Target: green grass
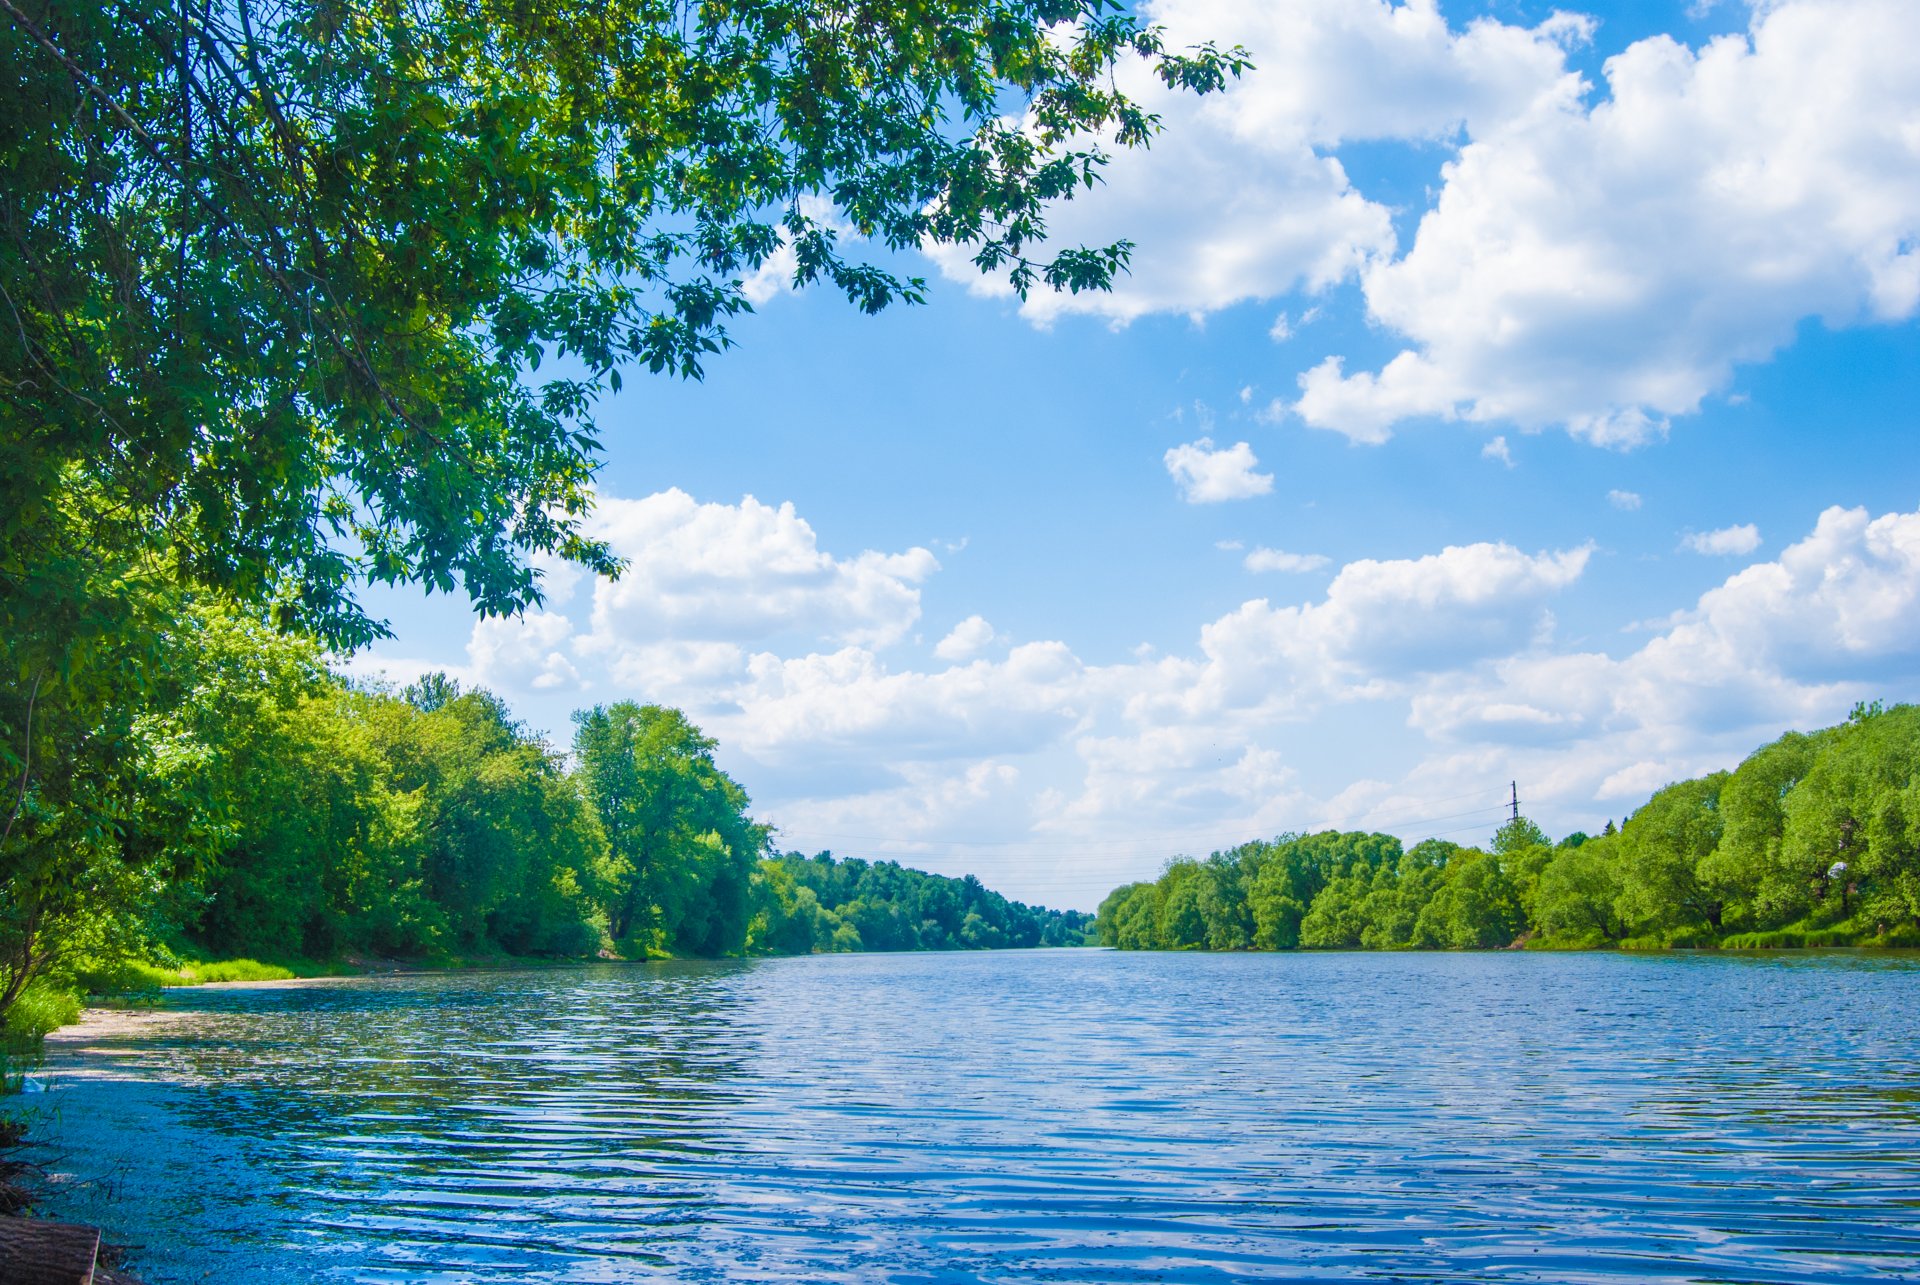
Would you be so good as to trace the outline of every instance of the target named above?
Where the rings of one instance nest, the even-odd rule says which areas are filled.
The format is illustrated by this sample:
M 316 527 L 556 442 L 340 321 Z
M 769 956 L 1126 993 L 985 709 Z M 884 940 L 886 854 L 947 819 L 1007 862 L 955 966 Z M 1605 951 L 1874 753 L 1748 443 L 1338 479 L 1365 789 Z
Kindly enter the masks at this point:
M 4 1024 L 0 1029 L 0 1093 L 18 1093 L 27 1070 L 38 1063 L 46 1033 L 79 1019 L 82 1006 L 80 996 L 76 993 L 44 981 L 34 981 L 25 988 L 7 1011 Z
M 233 960 L 185 964 L 178 973 L 186 985 L 221 982 L 252 982 L 286 980 L 297 976 L 293 970 L 277 965 L 244 958 Z
M 1721 940 L 1723 949 L 1738 950 L 1795 949 L 1852 946 L 1859 944 L 1860 934 L 1842 927 L 1810 928 L 1790 927 L 1776 930 L 1731 934 Z

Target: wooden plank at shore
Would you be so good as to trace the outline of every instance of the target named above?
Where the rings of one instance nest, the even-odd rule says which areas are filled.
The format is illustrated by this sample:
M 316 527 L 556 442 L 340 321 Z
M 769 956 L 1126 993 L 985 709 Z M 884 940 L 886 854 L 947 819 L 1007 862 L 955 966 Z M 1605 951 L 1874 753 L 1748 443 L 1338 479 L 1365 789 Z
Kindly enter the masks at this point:
M 100 1239 L 98 1228 L 12 1217 L 0 1219 L 0 1285 L 93 1285 Z

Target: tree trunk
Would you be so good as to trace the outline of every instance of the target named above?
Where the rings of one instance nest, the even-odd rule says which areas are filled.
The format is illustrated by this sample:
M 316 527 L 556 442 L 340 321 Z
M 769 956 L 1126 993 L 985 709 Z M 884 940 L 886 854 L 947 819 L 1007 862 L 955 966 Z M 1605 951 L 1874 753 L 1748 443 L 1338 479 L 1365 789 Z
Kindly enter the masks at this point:
M 11 1285 L 93 1285 L 100 1235 L 98 1228 L 20 1218 L 0 1218 L 0 1279 Z

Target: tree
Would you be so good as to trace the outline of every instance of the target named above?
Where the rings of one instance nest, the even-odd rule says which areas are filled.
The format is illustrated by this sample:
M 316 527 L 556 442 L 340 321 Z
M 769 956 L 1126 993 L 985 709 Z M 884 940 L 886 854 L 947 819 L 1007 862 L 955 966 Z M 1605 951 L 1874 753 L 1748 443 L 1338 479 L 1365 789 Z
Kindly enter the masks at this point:
M 1877 703 L 1857 708 L 1847 723 L 1834 730 L 1809 769 L 1783 802 L 1784 825 L 1779 852 L 1779 883 L 1788 884 L 1796 877 L 1826 918 L 1845 918 L 1854 911 L 1854 891 L 1859 890 L 1867 916 L 1880 925 L 1920 923 L 1920 785 L 1920 707 L 1902 704 L 1887 709 Z
M 1726 890 L 1743 916 L 1782 924 L 1800 916 L 1809 906 L 1813 881 L 1824 875 L 1825 865 L 1816 870 L 1791 861 L 1782 851 L 1787 799 L 1814 764 L 1831 732 L 1805 734 L 1790 732 L 1745 758 L 1721 790 L 1718 807 L 1723 817 L 1721 840 L 1713 853 L 1702 862 L 1702 875 Z
M 1539 876 L 1553 855 L 1553 843 L 1536 823 L 1524 816 L 1515 816 L 1497 829 L 1491 848 L 1512 884 L 1520 909 L 1530 922 L 1534 918 L 1534 902 Z
M 220 5 L 144 5 L 122 0 L 0 0 L 0 168 L 8 177 L 0 209 L 0 635 L 10 636 L 66 589 L 38 569 L 65 548 L 136 551 L 164 559 L 186 581 L 273 603 L 280 619 L 349 645 L 381 632 L 354 599 L 358 580 L 464 587 L 483 612 L 509 612 L 538 599 L 530 554 L 555 554 L 610 572 L 614 560 L 580 528 L 599 445 L 590 413 L 626 366 L 697 377 L 747 303 L 741 279 L 787 249 L 797 283 L 824 282 L 867 312 L 923 296 L 922 283 L 882 265 L 894 251 L 957 245 L 1018 288 L 1101 289 L 1126 264 L 1126 244 L 1044 253 L 1047 205 L 1094 183 L 1106 156 L 1096 138 L 1143 146 L 1158 123 L 1113 86 L 1120 61 L 1142 57 L 1168 84 L 1209 92 L 1246 65 L 1238 51 L 1167 52 L 1157 32 L 1102 0 L 943 0 L 846 6 L 835 0 L 421 0 L 242 0 Z
M 595 809 L 618 867 L 607 907 L 611 937 L 647 952 L 671 951 L 705 955 L 736 954 L 745 949 L 752 877 L 767 844 L 769 831 L 746 816 L 747 794 L 713 762 L 715 743 L 675 709 L 624 702 L 576 713 L 575 759 L 582 790 Z
M 1499 856 L 1465 848 L 1448 861 L 1441 883 L 1421 911 L 1414 930 L 1417 940 L 1452 949 L 1501 947 L 1510 944 L 1525 926 L 1518 889 Z
M 1707 860 L 1720 845 L 1725 821 L 1718 802 L 1731 774 L 1722 772 L 1667 786 L 1654 794 L 1628 821 L 1610 850 L 1619 853 L 1621 912 L 1630 920 L 1658 928 L 1705 927 L 1717 933 L 1722 929 L 1728 891 L 1715 880 Z
M 1551 937 L 1575 940 L 1598 938 L 1611 943 L 1620 940 L 1626 933 L 1620 909 L 1622 878 L 1617 852 L 1619 841 L 1616 836 L 1604 836 L 1577 846 L 1560 848 L 1539 874 L 1535 896 L 1534 924 Z

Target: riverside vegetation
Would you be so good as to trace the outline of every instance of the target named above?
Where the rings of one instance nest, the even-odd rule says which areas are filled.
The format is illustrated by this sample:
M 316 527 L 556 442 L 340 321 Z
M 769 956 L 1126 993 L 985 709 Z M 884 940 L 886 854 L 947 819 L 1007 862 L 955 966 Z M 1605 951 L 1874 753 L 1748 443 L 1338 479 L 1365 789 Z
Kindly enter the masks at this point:
M 147 990 L 190 982 L 285 977 L 361 957 L 444 962 L 520 959 L 708 957 L 872 950 L 942 950 L 1084 945 L 1092 916 L 1025 906 L 980 885 L 880 862 L 774 852 L 771 828 L 750 818 L 748 795 L 714 763 L 715 743 L 675 709 L 623 702 L 577 713 L 571 761 L 516 722 L 498 697 L 433 674 L 398 692 L 355 685 L 329 671 L 315 642 L 281 633 L 230 609 L 183 603 L 170 654 L 168 699 L 131 730 L 145 750 L 114 777 L 125 810 L 113 831 L 66 848 L 68 857 L 92 854 L 75 883 L 16 883 L 9 892 L 25 910 L 1 967 L 15 1052 L 76 1015 L 80 994 Z M 27 816 L 17 838 L 62 839 L 55 817 Z
M 1131 244 L 1057 245 L 1047 231 L 1053 205 L 1095 186 L 1111 149 L 1146 146 L 1160 121 L 1120 88 L 1124 64 L 1184 93 L 1216 92 L 1248 65 L 1242 49 L 1167 49 L 1160 30 L 1109 0 L 952 0 L 863 6 L 855 23 L 839 0 L 735 4 L 305 0 L 191 6 L 0 0 L 0 625 L 0 1020 L 45 1026 L 88 974 L 156 960 L 156 942 L 326 958 L 357 949 L 399 952 L 727 952 L 848 944 L 870 928 L 894 945 L 1009 944 L 1073 931 L 986 893 L 875 869 L 762 868 L 764 838 L 698 732 L 671 711 L 615 704 L 583 720 L 581 768 L 571 773 L 489 696 L 429 683 L 408 697 L 354 690 L 325 677 L 315 645 L 346 653 L 388 632 L 357 596 L 370 583 L 462 594 L 489 616 L 541 603 L 540 559 L 617 577 L 622 563 L 586 524 L 603 449 L 594 409 L 636 371 L 699 379 L 752 305 L 745 282 L 784 258 L 793 286 L 819 285 L 867 314 L 926 298 L 925 281 L 898 273 L 897 251 L 947 245 L 1016 289 L 1104 290 L 1127 265 Z M 672 782 L 632 797 L 592 758 L 627 746 Z
M 1102 943 L 1126 949 L 1286 950 L 1299 948 L 1460 949 L 1509 947 L 1649 949 L 1701 947 L 1920 946 L 1920 706 L 1858 706 L 1846 723 L 1809 734 L 1789 733 L 1751 754 L 1734 770 L 1667 785 L 1620 825 L 1594 837 L 1576 832 L 1554 844 L 1531 820 L 1517 816 L 1500 828 L 1486 851 L 1431 838 L 1406 850 L 1392 835 L 1335 832 L 1286 836 L 1169 864 L 1158 880 L 1117 887 L 1099 907 L 1096 930 Z

